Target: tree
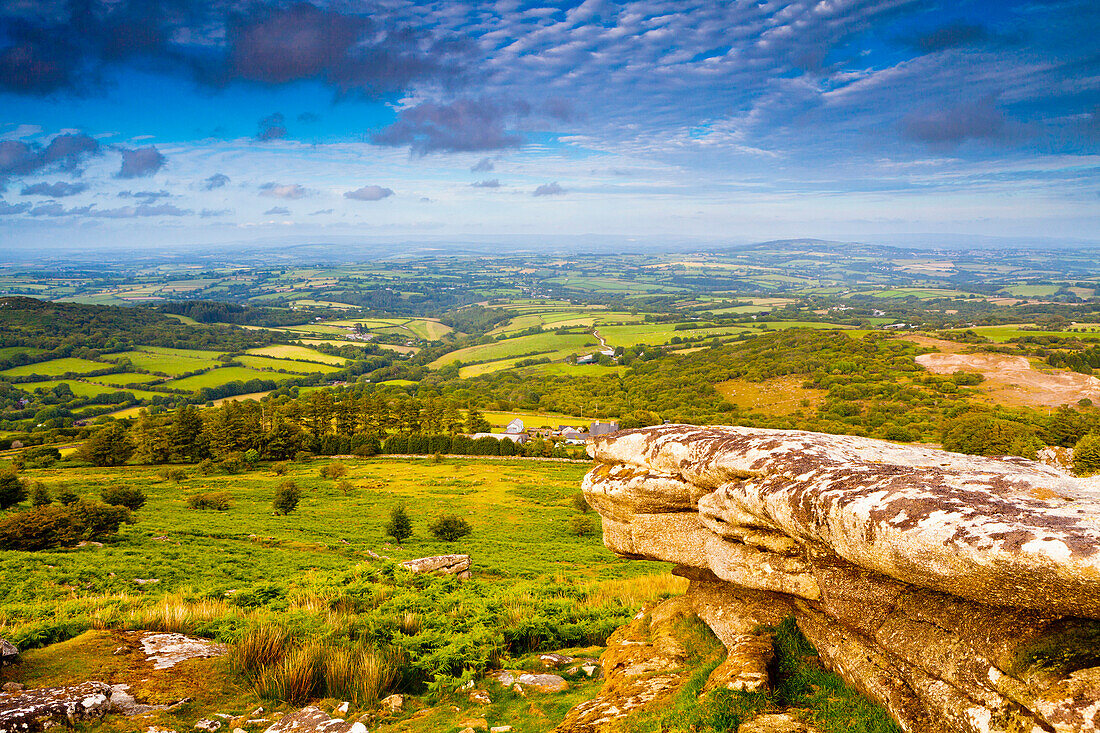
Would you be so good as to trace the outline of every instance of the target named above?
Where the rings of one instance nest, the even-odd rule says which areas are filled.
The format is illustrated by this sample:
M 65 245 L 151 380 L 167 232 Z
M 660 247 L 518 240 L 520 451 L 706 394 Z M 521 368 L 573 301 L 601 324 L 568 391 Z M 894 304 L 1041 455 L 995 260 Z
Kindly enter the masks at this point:
M 437 539 L 450 542 L 461 538 L 471 534 L 472 530 L 468 522 L 458 516 L 449 514 L 444 514 L 433 520 L 429 525 L 429 530 Z
M 391 511 L 390 518 L 384 528 L 386 534 L 394 539 L 397 545 L 412 535 L 412 526 L 404 505 L 400 504 Z
M 474 407 L 470 406 L 467 411 L 466 424 L 466 432 L 472 434 L 483 432 L 488 432 L 492 429 L 488 422 L 478 410 Z
M 945 450 L 976 455 L 994 456 L 1005 455 L 1017 455 L 1034 459 L 1038 449 L 1042 447 L 1042 442 L 1036 437 L 1034 427 L 1025 424 L 999 418 L 987 413 L 971 413 L 945 423 L 942 433 L 942 445 Z
M 586 514 L 575 514 L 570 517 L 570 533 L 576 536 L 582 536 L 590 534 L 595 530 L 594 524 L 590 517 Z
M 134 453 L 134 445 L 121 423 L 113 422 L 95 433 L 82 444 L 79 453 L 81 458 L 97 466 L 120 466 L 127 462 Z
M 14 471 L 9 470 L 0 473 L 0 510 L 6 510 L 25 500 L 27 497 L 26 485 L 18 476 Z
M 1074 448 L 1073 464 L 1074 470 L 1078 475 L 1089 475 L 1100 471 L 1100 433 L 1090 433 L 1083 436 L 1076 444 Z
M 299 503 L 301 498 L 301 490 L 293 480 L 286 480 L 278 486 L 273 502 L 273 506 L 277 513 L 283 515 L 287 515 L 295 510 Z

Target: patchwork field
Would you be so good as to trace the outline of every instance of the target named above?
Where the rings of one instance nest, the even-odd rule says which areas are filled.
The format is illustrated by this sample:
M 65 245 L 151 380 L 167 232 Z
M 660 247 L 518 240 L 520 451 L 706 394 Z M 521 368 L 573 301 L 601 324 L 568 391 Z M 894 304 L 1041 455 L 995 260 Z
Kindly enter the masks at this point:
M 801 387 L 806 378 L 802 376 L 784 376 L 760 382 L 752 382 L 740 379 L 726 381 L 715 385 L 717 390 L 730 401 L 745 411 L 770 415 L 785 415 L 815 409 L 826 394 L 825 390 L 808 389 Z
M 217 387 L 230 382 L 239 381 L 245 382 L 256 379 L 269 380 L 277 382 L 296 378 L 295 374 L 285 374 L 274 372 L 263 372 L 243 367 L 222 367 L 199 374 L 162 383 L 164 387 L 178 390 L 193 391 L 208 387 Z
M 106 375 L 89 377 L 85 381 L 93 382 L 106 385 L 119 386 L 130 384 L 145 383 L 157 381 L 163 378 L 151 374 L 135 373 L 118 373 Z
M 68 373 L 82 374 L 102 370 L 110 367 L 110 365 L 79 358 L 61 358 L 38 363 L 19 366 L 0 372 L 0 375 L 15 377 L 36 375 L 49 376 L 58 376 Z
M 293 345 L 275 345 L 248 350 L 248 354 L 275 358 L 336 365 L 345 365 L 348 360 L 342 357 L 325 354 L 311 349 Z
M 109 355 L 104 357 L 116 362 L 127 358 L 134 367 L 173 376 L 210 368 L 219 364 L 217 358 L 220 352 L 142 346 L 132 351 Z
M 542 333 L 510 339 L 498 342 L 470 347 L 452 352 L 431 363 L 430 368 L 438 368 L 457 361 L 467 362 L 479 362 L 547 354 L 552 352 L 585 353 L 598 345 L 594 337 L 587 333 L 575 334 Z
M 267 357 L 251 355 L 243 355 L 234 358 L 246 366 L 259 370 L 270 370 L 277 371 L 282 370 L 298 374 L 327 373 L 339 371 L 339 367 L 328 364 L 311 363 L 286 359 L 278 359 Z

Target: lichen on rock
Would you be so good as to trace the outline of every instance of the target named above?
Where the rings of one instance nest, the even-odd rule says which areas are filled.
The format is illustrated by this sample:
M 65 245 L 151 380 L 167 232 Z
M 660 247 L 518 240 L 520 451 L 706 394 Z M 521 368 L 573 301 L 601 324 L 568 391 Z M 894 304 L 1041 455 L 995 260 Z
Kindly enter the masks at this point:
M 583 481 L 586 498 L 604 519 L 604 544 L 624 557 L 674 562 L 691 582 L 687 596 L 731 653 L 710 684 L 753 690 L 765 686 L 769 643 L 764 629 L 790 613 L 829 667 L 884 705 L 906 731 L 928 732 L 1100 731 L 1100 654 L 1095 651 L 1100 615 L 1100 479 L 1077 479 L 1055 468 L 1023 459 L 975 457 L 857 437 L 747 428 L 667 425 L 596 436 L 588 449 L 598 463 Z

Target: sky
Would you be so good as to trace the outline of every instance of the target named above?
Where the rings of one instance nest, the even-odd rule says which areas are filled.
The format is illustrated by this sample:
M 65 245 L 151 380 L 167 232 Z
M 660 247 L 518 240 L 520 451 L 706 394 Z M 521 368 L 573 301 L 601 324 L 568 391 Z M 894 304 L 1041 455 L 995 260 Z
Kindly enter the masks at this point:
M 791 237 L 852 238 L 935 235 L 1100 241 L 1100 4 L 1093 0 L 894 0 L 547 2 L 484 0 L 480 2 L 160 0 L 5 0 L 0 7 L 0 248 L 206 246 L 268 239 L 309 242 L 420 238 L 437 239 L 592 237 L 676 238 L 731 243 Z

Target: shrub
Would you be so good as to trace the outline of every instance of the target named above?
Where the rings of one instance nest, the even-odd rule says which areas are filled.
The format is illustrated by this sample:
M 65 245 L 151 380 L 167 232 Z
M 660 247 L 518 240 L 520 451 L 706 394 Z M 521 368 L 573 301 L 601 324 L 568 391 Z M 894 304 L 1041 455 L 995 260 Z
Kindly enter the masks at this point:
M 74 504 L 81 499 L 79 495 L 71 489 L 64 486 L 57 494 L 57 499 L 61 504 L 66 506 Z
M 346 465 L 338 462 L 333 462 L 328 464 L 321 469 L 321 476 L 329 479 L 336 480 L 342 478 L 347 475 L 348 469 Z
M 133 518 L 128 509 L 80 501 L 67 506 L 48 505 L 10 514 L 0 518 L 0 549 L 30 551 L 73 546 L 83 540 L 102 540 L 116 533 L 122 523 L 133 523 Z
M 106 504 L 116 506 L 122 506 L 132 511 L 136 511 L 144 506 L 146 502 L 146 495 L 140 488 L 118 484 L 103 488 L 101 492 L 101 497 Z
M 220 462 L 220 467 L 226 474 L 236 474 L 245 470 L 247 466 L 241 455 L 235 453 L 227 457 Z
M 408 516 L 404 505 L 402 504 L 395 507 L 391 512 L 389 520 L 384 528 L 387 535 L 391 537 L 399 544 L 412 535 L 412 531 L 411 522 Z
M 570 517 L 569 526 L 570 533 L 576 536 L 582 536 L 592 534 L 595 528 L 594 523 L 587 514 L 575 514 Z
M 294 458 L 295 462 L 301 462 L 303 463 L 310 462 L 313 456 L 311 452 L 304 450 L 300 450 L 295 453 Z
M 25 466 L 31 468 L 47 468 L 53 465 L 56 461 L 61 459 L 61 455 L 58 449 L 52 446 L 36 446 L 23 451 L 20 458 Z
M 45 484 L 41 482 L 35 482 L 31 492 L 31 502 L 33 507 L 39 507 L 49 505 L 53 501 Z
M 0 472 L 0 510 L 5 510 L 27 499 L 26 483 L 12 470 Z
M 252 448 L 244 452 L 242 459 L 249 469 L 253 469 L 260 458 L 260 454 L 256 449 Z
M 576 492 L 571 498 L 571 504 L 576 511 L 583 513 L 590 512 L 591 508 L 583 492 Z
M 342 480 L 337 483 L 337 488 L 341 491 L 345 498 L 354 487 L 348 480 Z
M 216 467 L 214 463 L 211 459 L 207 458 L 202 460 L 197 467 L 198 472 L 202 475 L 211 475 L 216 471 Z
M 944 449 L 955 452 L 989 456 L 1008 455 L 1016 455 L 1034 459 L 1038 449 L 1043 447 L 1042 441 L 1037 438 L 1033 426 L 999 418 L 987 413 L 966 414 L 945 423 L 942 432 L 942 444 Z
M 1074 471 L 1079 475 L 1089 475 L 1100 471 L 1100 433 L 1090 433 L 1083 436 L 1076 444 L 1074 448 L 1073 463 Z
M 461 518 L 455 515 L 445 514 L 438 517 L 431 522 L 428 527 L 430 531 L 437 539 L 450 542 L 462 538 L 471 534 L 472 530 L 468 522 Z
M 165 481 L 171 481 L 175 483 L 179 483 L 188 477 L 186 472 L 184 469 L 177 467 L 166 467 L 158 471 L 158 477 Z
M 282 476 L 286 474 L 289 468 L 287 462 L 278 462 L 272 465 L 272 470 L 274 474 L 278 476 Z
M 301 499 L 301 490 L 294 481 L 288 480 L 281 483 L 277 489 L 273 502 L 273 506 L 277 513 L 283 515 L 287 515 L 296 509 Z
M 200 510 L 210 510 L 225 511 L 230 508 L 231 501 L 228 492 L 222 491 L 208 492 L 188 496 L 187 503 L 190 508 Z

